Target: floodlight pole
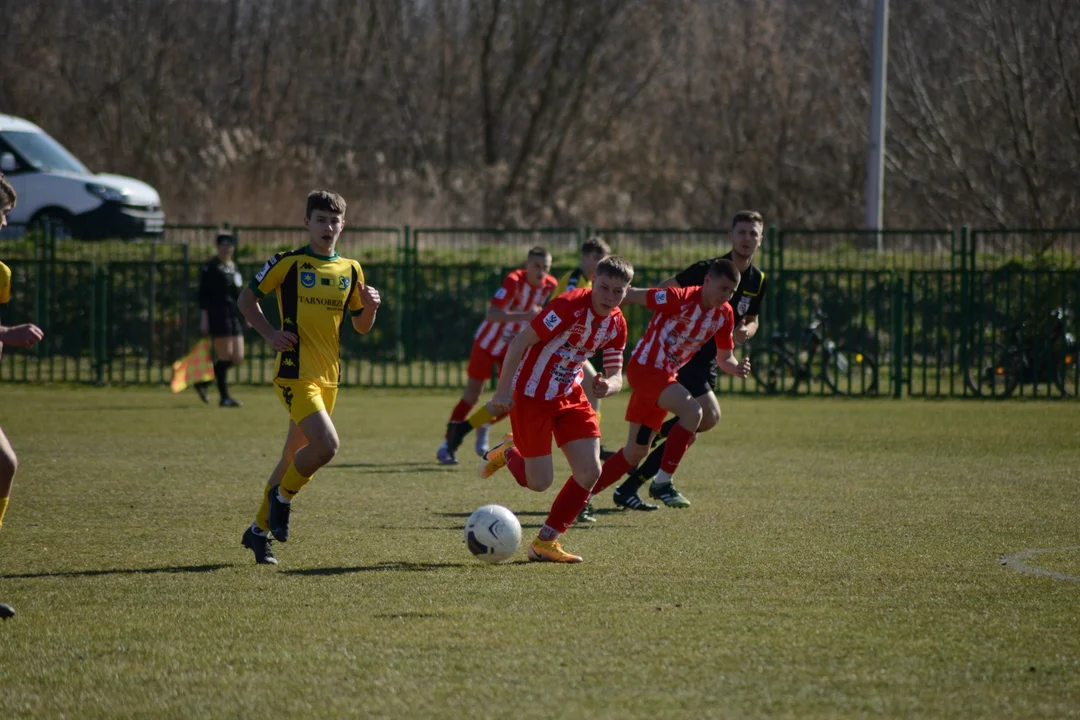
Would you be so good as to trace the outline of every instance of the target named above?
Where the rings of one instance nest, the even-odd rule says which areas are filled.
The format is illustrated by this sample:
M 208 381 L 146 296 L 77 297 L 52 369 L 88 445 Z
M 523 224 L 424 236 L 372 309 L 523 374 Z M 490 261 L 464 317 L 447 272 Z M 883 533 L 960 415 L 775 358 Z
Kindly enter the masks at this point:
M 869 127 L 866 228 L 881 231 L 883 227 L 883 208 L 885 141 L 885 109 L 887 69 L 888 16 L 888 0 L 875 0 L 874 32 L 870 127 Z M 876 236 L 876 245 L 879 252 L 883 250 L 883 237 L 879 231 Z

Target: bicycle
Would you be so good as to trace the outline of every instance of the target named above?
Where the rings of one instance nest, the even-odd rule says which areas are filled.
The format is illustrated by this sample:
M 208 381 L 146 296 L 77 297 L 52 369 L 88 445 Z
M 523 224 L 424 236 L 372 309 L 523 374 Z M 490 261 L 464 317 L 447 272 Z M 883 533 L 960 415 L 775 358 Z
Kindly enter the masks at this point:
M 786 333 L 775 332 L 769 335 L 768 345 L 751 351 L 751 373 L 760 388 L 769 394 L 796 394 L 802 383 L 820 379 L 835 395 L 876 395 L 878 382 L 878 365 L 873 355 L 856 346 L 841 345 L 826 337 L 824 313 L 819 309 L 813 309 L 809 323 L 800 333 L 799 341 L 793 344 Z
M 1043 331 L 1028 320 L 1014 324 L 1005 331 L 1003 340 L 993 340 L 970 347 L 965 377 L 969 389 L 979 397 L 1009 398 L 1021 384 L 1035 384 L 1037 396 L 1041 384 L 1054 385 L 1061 397 L 1074 397 L 1080 382 L 1080 352 L 1075 335 L 1067 330 L 1066 321 L 1072 314 L 1070 310 L 1059 306 L 1050 312 L 1049 328 Z

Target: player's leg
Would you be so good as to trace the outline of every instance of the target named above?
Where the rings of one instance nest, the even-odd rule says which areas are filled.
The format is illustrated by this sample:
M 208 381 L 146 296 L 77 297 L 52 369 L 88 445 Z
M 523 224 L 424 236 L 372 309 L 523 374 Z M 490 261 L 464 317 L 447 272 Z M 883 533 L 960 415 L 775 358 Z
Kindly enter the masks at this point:
M 242 358 L 242 336 L 224 336 L 220 337 L 214 337 L 213 341 L 215 358 L 214 369 L 215 380 L 219 391 L 220 401 L 220 407 L 241 407 L 241 403 L 233 399 L 229 393 L 227 375 L 229 370 L 237 361 L 237 355 Z M 241 342 L 239 352 L 237 352 L 237 341 Z
M 680 419 L 672 428 L 664 444 L 660 468 L 649 488 L 650 496 L 660 500 L 670 507 L 683 508 L 691 504 L 674 486 L 673 477 L 688 447 L 693 441 L 703 414 L 701 406 L 685 387 L 680 384 L 669 386 L 661 395 L 657 403 Z
M 482 456 L 479 467 L 480 478 L 490 478 L 497 470 L 505 466 L 520 486 L 539 492 L 546 490 L 553 483 L 554 471 L 551 456 L 551 445 L 553 433 L 555 403 L 515 397 L 510 413 L 512 433 L 505 436 L 502 441 Z
M 462 428 L 471 411 L 480 399 L 484 384 L 491 376 L 493 364 L 491 356 L 474 342 L 467 367 L 467 384 L 460 399 L 450 415 L 443 441 L 437 451 L 437 460 L 443 464 L 459 464 L 455 453 L 464 435 Z
M 613 492 L 613 500 L 617 506 L 632 509 L 652 511 L 659 508 L 642 500 L 638 494 L 645 482 L 655 477 L 660 468 L 664 452 L 664 444 L 669 433 L 678 422 L 678 415 L 673 417 L 664 422 L 656 439 L 661 439 L 642 464 L 633 470 L 627 479 Z M 719 419 L 719 407 L 712 389 L 715 384 L 717 372 L 714 363 L 705 364 L 693 360 L 680 370 L 677 379 L 698 401 L 702 409 L 702 420 L 697 432 L 713 427 Z
M 269 520 L 271 498 L 276 496 L 281 480 L 300 448 L 308 443 L 297 424 L 290 420 L 286 438 L 279 461 L 272 472 L 262 493 L 261 502 L 253 524 L 246 530 L 242 539 L 242 545 L 252 550 L 257 564 L 278 564 L 273 554 Z
M 13 448 L 0 427 L 0 528 L 2 528 L 4 518 L 9 502 L 13 484 L 13 480 L 18 467 L 17 458 Z
M 0 528 L 2 528 L 3 521 L 8 505 L 14 478 L 17 468 L 17 458 L 1 427 L 0 430 Z M 9 605 L 0 602 L 0 619 L 7 619 L 15 616 L 15 610 Z
M 287 387 L 291 389 L 290 416 L 307 441 L 295 454 L 282 476 L 277 491 L 268 493 L 269 501 L 268 524 L 275 539 L 284 542 L 288 540 L 291 503 L 295 496 L 311 479 L 317 470 L 331 461 L 339 449 L 339 437 L 330 416 L 336 397 L 336 388 L 325 388 L 309 382 L 296 382 L 287 384 L 279 380 L 276 384 L 280 392 Z
M 448 425 L 446 440 L 447 448 L 451 454 L 455 454 L 470 432 L 477 431 L 474 449 L 481 458 L 489 449 L 489 427 L 504 418 L 506 414 L 496 412 L 489 402 L 483 404 L 464 421 Z M 500 373 L 502 358 L 485 354 L 485 359 L 475 365 L 470 359 L 470 377 L 483 377 L 480 388 L 492 375 L 492 368 L 497 379 Z
M 600 474 L 599 438 L 583 438 L 563 444 L 562 448 L 571 468 L 572 475 L 565 483 L 553 502 L 549 514 L 528 549 L 528 560 L 565 563 L 582 563 L 582 557 L 564 551 L 558 539 L 573 524 L 588 500 L 590 491 Z

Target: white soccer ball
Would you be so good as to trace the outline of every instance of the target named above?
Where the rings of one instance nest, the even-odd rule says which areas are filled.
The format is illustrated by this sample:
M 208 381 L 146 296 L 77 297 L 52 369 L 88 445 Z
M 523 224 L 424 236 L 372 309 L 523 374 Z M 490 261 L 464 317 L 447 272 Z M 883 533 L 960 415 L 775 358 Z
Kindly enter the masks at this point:
M 520 546 L 522 534 L 521 526 L 516 516 L 508 509 L 499 505 L 492 504 L 480 507 L 468 518 L 464 530 L 464 538 L 469 551 L 480 560 L 486 563 L 499 563 L 511 557 Z

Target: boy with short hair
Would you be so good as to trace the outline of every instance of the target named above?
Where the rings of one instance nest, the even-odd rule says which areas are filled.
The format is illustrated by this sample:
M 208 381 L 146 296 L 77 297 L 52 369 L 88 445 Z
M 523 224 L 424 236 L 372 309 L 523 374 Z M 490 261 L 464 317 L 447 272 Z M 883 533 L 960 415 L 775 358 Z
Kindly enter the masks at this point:
M 525 324 L 537 315 L 557 284 L 555 278 L 549 274 L 552 258 L 546 247 L 535 246 L 529 250 L 525 266 L 509 273 L 491 300 L 484 320 L 476 331 L 467 370 L 467 385 L 449 420 L 445 437 L 436 454 L 437 460 L 443 464 L 458 464 L 457 450 L 472 429 L 478 429 L 476 447 L 477 453 L 481 455 L 487 450 L 487 427 L 505 417 L 487 403 L 470 416 L 470 412 L 479 400 L 484 384 L 491 376 L 492 367 L 499 373 L 509 345 Z
M 17 470 L 17 456 L 0 426 L 0 529 L 8 507 L 14 477 Z M 38 326 L 28 323 L 9 327 L 0 326 L 0 357 L 5 343 L 17 347 L 32 348 L 43 339 L 44 333 Z M 14 208 L 17 198 L 15 190 L 2 174 L 0 174 L 0 231 L 6 226 L 8 213 Z M 0 304 L 5 304 L 10 301 L 12 275 L 10 269 L 0 261 Z M 15 612 L 12 607 L 0 602 L 0 619 L 6 619 L 14 616 Z
M 353 328 L 363 335 L 371 330 L 381 301 L 378 290 L 366 284 L 359 262 L 338 256 L 335 248 L 345 223 L 346 202 L 339 194 L 319 189 L 308 195 L 304 223 L 310 235 L 307 246 L 272 256 L 241 294 L 237 304 L 249 324 L 278 352 L 274 386 L 291 419 L 283 452 L 262 494 L 262 502 L 253 524 L 243 533 L 242 544 L 253 551 L 257 564 L 278 564 L 271 549 L 271 536 L 281 542 L 288 541 L 291 502 L 318 470 L 332 460 L 339 448 L 339 437 L 331 417 L 336 400 L 340 366 L 340 331 L 346 310 L 351 314 Z M 282 328 L 275 328 L 264 315 L 257 299 L 276 289 Z
M 735 328 L 732 336 L 736 345 L 746 344 L 759 329 L 759 316 L 767 288 L 765 274 L 752 262 L 756 252 L 761 247 L 763 236 L 763 216 L 754 210 L 741 210 L 733 216 L 729 233 L 731 249 L 727 254 L 698 262 L 661 283 L 659 287 L 692 287 L 702 285 L 709 268 L 718 259 L 730 260 L 740 272 L 740 282 L 729 302 L 734 313 Z M 709 431 L 719 423 L 721 414 L 714 388 L 717 378 L 716 351 L 712 344 L 706 343 L 679 371 L 677 379 L 694 397 L 703 413 L 698 433 Z M 615 506 L 638 511 L 658 511 L 658 506 L 641 500 L 638 493 L 643 484 L 659 471 L 664 452 L 663 441 L 678 420 L 673 416 L 662 427 L 654 443 L 659 441 L 646 460 L 612 493 Z M 688 507 L 690 503 L 671 483 L 660 484 L 653 482 L 649 488 L 649 495 L 670 507 L 681 508 Z
M 645 457 L 668 412 L 675 414 L 679 420 L 669 433 L 656 483 L 670 484 L 682 458 L 694 438 L 702 417 L 702 410 L 693 395 L 677 379 L 678 372 L 702 346 L 712 341 L 716 345 L 718 366 L 725 373 L 745 378 L 750 372 L 749 358 L 735 361 L 733 353 L 734 312 L 728 303 L 740 280 L 740 273 L 730 260 L 716 260 L 710 267 L 701 287 L 630 290 L 623 303 L 644 305 L 653 311 L 653 317 L 631 355 L 626 374 L 633 391 L 625 414 L 630 426 L 626 446 L 606 461 L 592 494 L 598 494 L 614 483 Z
M 509 411 L 513 432 L 481 459 L 480 477 L 487 478 L 506 465 L 520 485 L 539 492 L 548 489 L 555 478 L 550 445 L 553 436 L 565 455 L 573 473 L 555 499 L 544 525 L 528 549 L 528 560 L 567 563 L 583 562 L 581 557 L 564 551 L 558 540 L 580 514 L 600 473 L 599 444 L 600 431 L 596 415 L 582 388 L 583 364 L 596 353 L 601 351 L 605 373 L 593 379 L 593 389 L 599 399 L 620 391 L 622 384 L 621 369 L 627 334 L 626 322 L 619 308 L 634 274 L 632 264 L 618 256 L 605 257 L 597 266 L 591 290 L 573 290 L 554 299 L 511 343 L 505 358 L 506 368 L 515 370 L 501 375 L 491 403 L 497 411 Z

